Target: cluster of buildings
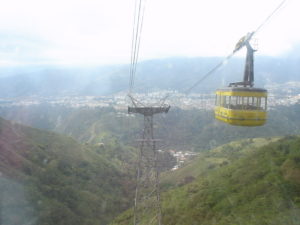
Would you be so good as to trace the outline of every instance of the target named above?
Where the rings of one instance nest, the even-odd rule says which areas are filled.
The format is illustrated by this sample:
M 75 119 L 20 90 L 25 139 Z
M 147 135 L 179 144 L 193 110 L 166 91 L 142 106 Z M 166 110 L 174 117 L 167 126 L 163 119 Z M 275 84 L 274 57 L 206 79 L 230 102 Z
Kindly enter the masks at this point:
M 192 159 L 199 154 L 194 152 L 188 151 L 183 151 L 169 150 L 168 152 L 176 159 L 176 163 L 174 167 L 170 170 L 176 170 L 181 167 L 188 161 Z
M 88 107 L 92 108 L 99 107 L 112 107 L 118 110 L 123 110 L 127 108 L 132 103 L 126 93 L 119 93 L 114 95 L 108 96 L 61 96 L 63 97 L 55 96 L 50 96 L 46 97 L 40 96 L 33 96 L 18 98 L 6 98 L 0 99 L 0 106 L 4 107 L 19 106 L 26 106 L 43 104 L 47 104 L 61 106 L 71 107 L 75 108 Z M 144 94 L 135 94 L 134 97 L 139 101 L 146 105 L 156 105 L 167 104 L 185 109 L 199 108 L 212 109 L 214 101 L 213 99 L 214 95 L 194 94 L 187 96 L 181 93 L 167 93 L 164 91 L 160 92 L 156 92 Z
M 112 107 L 118 110 L 126 110 L 129 104 L 131 106 L 131 102 L 126 92 L 122 92 L 109 96 L 60 96 L 50 96 L 46 97 L 40 96 L 35 96 L 16 98 L 0 98 L 0 106 L 4 107 L 17 106 L 26 106 L 42 104 L 60 105 L 68 107 L 80 108 L 83 107 L 89 107 L 93 108 L 98 107 Z M 133 97 L 147 106 L 166 104 L 184 109 L 201 109 L 210 110 L 214 108 L 215 101 L 215 97 L 214 93 L 207 94 L 199 93 L 192 93 L 188 95 L 175 91 L 154 91 L 156 92 L 144 93 L 135 93 Z M 271 108 L 280 105 L 284 105 L 289 106 L 300 102 L 300 82 L 289 82 L 284 84 L 279 84 L 269 85 L 265 87 L 269 91 L 268 104 L 269 108 Z

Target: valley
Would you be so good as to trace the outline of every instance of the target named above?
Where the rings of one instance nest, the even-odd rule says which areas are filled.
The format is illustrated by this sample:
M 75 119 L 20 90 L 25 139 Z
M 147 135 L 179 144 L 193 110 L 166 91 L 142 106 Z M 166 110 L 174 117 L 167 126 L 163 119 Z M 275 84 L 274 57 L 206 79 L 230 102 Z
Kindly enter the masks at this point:
M 207 225 L 214 224 L 250 224 L 285 224 L 294 225 L 299 224 L 300 215 L 299 200 L 300 188 L 299 177 L 300 173 L 299 156 L 299 148 L 300 140 L 299 136 L 288 136 L 283 138 L 258 139 L 247 139 L 226 144 L 201 154 L 189 164 L 179 170 L 166 172 L 162 176 L 162 206 L 163 216 L 162 223 L 170 225 L 203 224 Z M 132 216 L 132 211 L 128 210 L 115 219 L 112 225 L 124 225 L 131 224 Z M 141 224 L 147 224 L 147 217 Z
M 125 1 L 91 0 L 83 1 L 55 0 L 11 0 L 2 2 L 0 11 L 0 225 L 300 225 L 300 33 L 298 28 L 300 1 L 279 0 L 273 1 L 222 1 L 218 0 L 202 1 L 145 0 Z
M 9 214 L 5 218 L 12 221 L 25 217 L 33 220 L 40 224 L 110 224 L 130 224 L 132 202 L 134 190 L 134 178 L 137 149 L 135 138 L 139 137 L 142 118 L 129 116 L 111 107 L 101 108 L 77 108 L 45 104 L 37 105 L 1 107 L 1 116 L 16 122 L 11 122 L 1 119 L 1 178 L 1 187 L 4 193 L 8 193 L 7 188 L 10 184 L 20 191 L 16 196 L 23 195 L 23 204 L 13 199 L 4 201 L 21 211 L 19 218 Z M 164 166 L 161 183 L 162 193 L 163 220 L 165 224 L 185 225 L 187 220 L 191 224 L 201 221 L 205 224 L 214 224 L 216 220 L 221 224 L 232 224 L 228 221 L 241 221 L 245 224 L 259 224 L 274 217 L 274 223 L 297 224 L 292 221 L 297 221 L 299 188 L 297 183 L 298 165 L 298 136 L 290 136 L 300 134 L 300 125 L 297 120 L 300 110 L 300 104 L 294 104 L 290 106 L 278 106 L 269 111 L 269 119 L 266 126 L 254 128 L 233 127 L 214 120 L 212 110 L 185 110 L 173 107 L 167 116 L 157 116 L 155 126 L 156 133 L 165 139 L 159 146 L 161 152 L 170 153 L 163 156 Z M 251 189 L 240 190 L 235 185 L 248 173 L 243 183 L 251 185 Z M 268 201 L 272 209 L 267 215 L 264 206 Z M 266 185 L 271 185 L 275 182 L 282 182 L 269 191 Z M 277 172 L 271 175 L 258 176 L 273 171 L 285 171 L 284 174 Z M 282 211 L 278 204 L 282 204 L 292 208 Z M 255 219 L 250 219 L 244 212 L 251 212 Z M 244 201 L 253 201 L 251 210 Z M 280 186 L 286 186 L 288 192 L 281 192 Z M 193 157 L 185 162 L 186 152 Z M 281 212 L 277 218 L 273 216 L 280 208 Z M 59 219 L 60 213 L 67 216 L 63 219 Z M 186 210 L 199 207 L 200 211 Z M 255 179 L 265 179 L 264 176 L 271 177 L 264 181 Z M 85 209 L 85 204 L 89 204 L 89 210 Z M 246 195 L 251 191 L 252 197 Z M 274 163 L 275 167 L 267 167 Z M 232 178 L 234 183 L 228 183 Z M 276 195 L 276 201 L 271 197 Z M 235 202 L 240 202 L 237 208 Z M 262 195 L 265 200 L 260 200 Z M 259 212 L 254 209 L 260 208 Z M 130 210 L 121 214 L 125 210 Z M 295 219 L 290 218 L 294 215 Z
M 0 175 L 0 221 L 6 225 L 19 225 L 21 220 L 30 225 L 83 225 L 132 225 L 132 210 L 135 188 L 136 170 L 139 144 L 136 140 L 140 139 L 143 123 L 142 116 L 127 113 L 127 108 L 130 103 L 126 96 L 127 66 L 119 65 L 89 69 L 51 68 L 32 71 L 28 68 L 21 69 L 22 75 L 10 75 L 0 77 Z M 261 79 L 256 83 L 268 89 L 268 121 L 263 127 L 239 127 L 227 125 L 214 119 L 214 90 L 228 82 L 227 74 L 237 77 L 242 70 L 238 65 L 242 59 L 236 58 L 219 73 L 220 79 L 208 79 L 206 83 L 188 95 L 184 94 L 185 87 L 190 85 L 204 72 L 221 58 L 168 59 L 157 61 L 144 61 L 140 66 L 141 77 L 137 79 L 137 88 L 135 97 L 146 104 L 151 105 L 165 99 L 165 103 L 172 105 L 167 115 L 154 115 L 154 138 L 162 139 L 157 145 L 161 178 L 162 220 L 165 225 L 256 224 L 279 224 L 298 225 L 299 217 L 299 141 L 300 127 L 299 80 L 295 68 L 289 67 L 289 76 L 281 76 L 283 69 L 292 62 L 262 57 L 266 64 L 258 63 Z M 147 215 L 141 224 L 146 224 Z M 153 82 L 159 77 L 161 82 Z

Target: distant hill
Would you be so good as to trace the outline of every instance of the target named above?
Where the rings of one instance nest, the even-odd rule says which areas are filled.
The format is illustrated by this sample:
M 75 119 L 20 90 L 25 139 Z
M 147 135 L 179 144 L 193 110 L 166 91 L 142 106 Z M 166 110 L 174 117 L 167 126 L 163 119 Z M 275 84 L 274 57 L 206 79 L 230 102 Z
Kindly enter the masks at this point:
M 86 95 L 105 95 L 128 90 L 129 80 L 129 65 L 117 65 L 86 67 L 79 67 L 49 66 L 28 66 L 9 68 L 0 68 L 0 98 L 7 97 L 18 97 L 34 95 L 45 96 Z M 184 91 L 191 86 L 223 59 L 222 57 L 205 57 L 189 58 L 180 57 L 176 58 L 171 58 L 143 61 L 138 64 L 135 85 L 135 91 L 140 92 L 145 92 L 159 90 L 173 90 Z M 255 58 L 255 83 L 259 86 L 276 83 L 284 83 L 290 81 L 299 81 L 298 71 L 300 70 L 299 60 L 300 58 L 299 54 L 292 52 L 288 54 L 280 57 L 275 57 L 259 56 Z M 220 86 L 225 86 L 231 82 L 239 81 L 243 78 L 244 58 L 235 57 L 203 82 L 203 83 L 193 90 L 195 92 L 210 92 Z
M 86 68 L 74 67 L 76 68 L 53 66 L 25 66 L 23 67 L 16 67 L 11 71 L 7 69 L 0 68 L 0 90 L 0 97 L 20 97 L 37 95 L 40 96 L 54 96 L 77 95 L 103 95 L 109 93 L 110 89 L 110 76 L 115 73 L 115 71 L 119 66 L 105 67 L 98 67 Z
M 139 132 L 141 119 L 126 116 L 126 113 L 121 114 L 113 108 L 72 108 L 61 106 L 56 106 L 44 104 L 45 105 L 36 105 L 21 107 L 0 107 L 0 115 L 6 119 L 16 121 L 23 124 L 37 128 L 56 132 L 68 135 L 82 143 L 96 144 L 100 142 L 106 143 L 110 143 L 113 138 L 123 143 L 132 143 L 134 139 L 139 137 L 138 134 Z
M 290 136 L 280 139 L 250 139 L 228 144 L 202 154 L 190 164 L 176 171 L 165 174 L 163 184 L 166 191 L 161 195 L 163 216 L 162 223 L 170 225 L 202 224 L 209 225 L 215 224 L 222 225 L 241 224 L 246 225 L 279 224 L 294 225 L 299 224 L 300 218 L 300 138 Z M 118 217 L 111 225 L 129 225 L 132 221 L 132 211 L 129 210 Z M 140 225 L 146 225 L 147 217 Z
M 131 173 L 123 165 L 116 155 L 126 149 L 114 142 L 106 146 L 102 145 L 93 146 L 81 145 L 72 138 L 16 124 L 0 118 L 0 218 L 1 224 L 13 225 L 26 224 L 52 225 L 83 224 L 92 225 L 96 224 L 103 225 L 108 223 L 115 215 L 124 210 L 131 204 L 131 195 L 133 186 Z M 131 154 L 128 150 L 128 157 L 135 158 Z

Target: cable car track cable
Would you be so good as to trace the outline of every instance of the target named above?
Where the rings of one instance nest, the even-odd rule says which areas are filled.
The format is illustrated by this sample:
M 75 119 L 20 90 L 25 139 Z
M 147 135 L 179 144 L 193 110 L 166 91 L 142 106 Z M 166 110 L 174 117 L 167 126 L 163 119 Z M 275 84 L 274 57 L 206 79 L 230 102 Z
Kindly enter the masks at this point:
M 230 54 L 223 60 L 214 67 L 207 73 L 203 76 L 190 87 L 183 92 L 187 95 L 192 91 L 190 90 L 192 90 L 207 78 L 212 74 L 219 68 L 235 54 L 238 50 L 234 51 Z M 272 12 L 256 29 L 252 34 L 251 37 L 255 35 L 271 18 L 284 4 L 288 0 L 283 0 Z M 166 100 L 170 95 L 163 98 L 164 99 Z
M 131 59 L 130 74 L 129 91 L 128 95 L 133 101 L 132 93 L 135 81 L 136 67 L 139 55 L 140 44 L 144 17 L 145 8 L 146 4 L 146 0 L 145 0 L 143 5 L 143 0 L 136 0 L 135 5 L 134 20 L 134 24 L 132 38 Z M 211 75 L 218 69 L 223 66 L 225 62 L 232 58 L 239 49 L 236 49 L 208 72 L 197 81 L 190 87 L 183 92 L 187 95 L 191 93 L 190 92 L 207 78 Z M 255 35 L 272 17 L 277 11 L 279 11 L 287 0 L 283 0 L 272 12 L 256 29 L 255 31 L 251 33 L 251 37 Z M 172 94 L 168 94 L 159 101 L 162 106 L 165 102 Z M 142 10 L 142 5 L 144 6 Z
M 224 59 L 214 67 L 200 79 L 196 82 L 190 87 L 183 92 L 187 95 L 191 92 L 192 88 L 193 89 L 197 86 L 208 77 L 212 74 L 226 62 L 237 52 L 234 52 L 230 54 Z
M 134 17 L 133 26 L 132 36 L 131 51 L 131 59 L 130 72 L 129 91 L 129 95 L 132 93 L 134 85 L 135 79 L 137 60 L 138 62 L 139 53 L 141 38 L 142 31 L 144 18 L 144 14 L 146 6 L 146 0 L 136 0 L 135 3 Z
M 258 26 L 254 32 L 254 34 L 258 32 L 270 19 L 283 5 L 286 1 L 287 3 L 287 0 L 283 0 L 273 11 L 262 23 Z

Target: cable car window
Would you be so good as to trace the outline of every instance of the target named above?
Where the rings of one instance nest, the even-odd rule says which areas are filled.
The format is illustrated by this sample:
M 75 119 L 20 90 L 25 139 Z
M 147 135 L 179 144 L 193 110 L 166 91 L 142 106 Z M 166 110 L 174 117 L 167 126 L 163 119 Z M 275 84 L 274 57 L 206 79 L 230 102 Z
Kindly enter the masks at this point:
M 239 96 L 231 96 L 230 105 L 230 107 L 228 108 L 233 109 L 239 109 L 243 108 L 241 107 L 241 103 L 238 102 L 242 102 L 241 101 Z
M 258 109 L 262 109 L 261 106 L 261 98 L 259 98 L 261 97 L 257 98 L 257 107 Z
M 255 97 L 251 97 L 251 105 L 255 105 Z
M 247 109 L 250 110 L 255 110 L 259 109 L 260 102 L 259 101 L 257 97 L 248 97 L 249 99 L 249 103 Z
M 237 96 L 230 96 L 230 104 L 229 108 L 231 109 L 235 109 L 237 104 L 238 99 Z
M 241 109 L 244 109 L 245 107 L 244 108 L 245 104 L 245 99 L 244 98 L 246 97 L 241 97 L 242 102 L 241 103 L 241 107 L 242 105 Z
M 222 100 L 221 105 L 222 107 L 226 107 L 227 103 L 226 97 L 228 96 L 222 96 Z
M 220 106 L 223 106 L 224 104 L 225 99 L 224 101 L 225 96 L 224 98 L 224 96 L 220 96 Z
M 226 108 L 227 107 L 228 97 L 229 96 L 223 96 L 224 98 L 223 105 L 222 106 Z
M 229 108 L 230 108 L 231 96 L 227 96 L 226 99 L 227 99 L 226 103 L 226 107 Z
M 246 105 L 249 106 L 250 104 L 250 102 L 249 97 L 246 97 Z
M 228 96 L 228 101 L 227 108 L 231 108 L 231 100 L 232 96 Z
M 242 109 L 242 100 L 240 96 L 236 96 L 236 102 L 235 109 Z
M 253 97 L 253 101 L 252 106 L 257 106 L 257 97 Z
M 250 108 L 249 105 L 249 97 L 243 97 L 244 101 L 244 109 L 246 109 L 246 110 Z

